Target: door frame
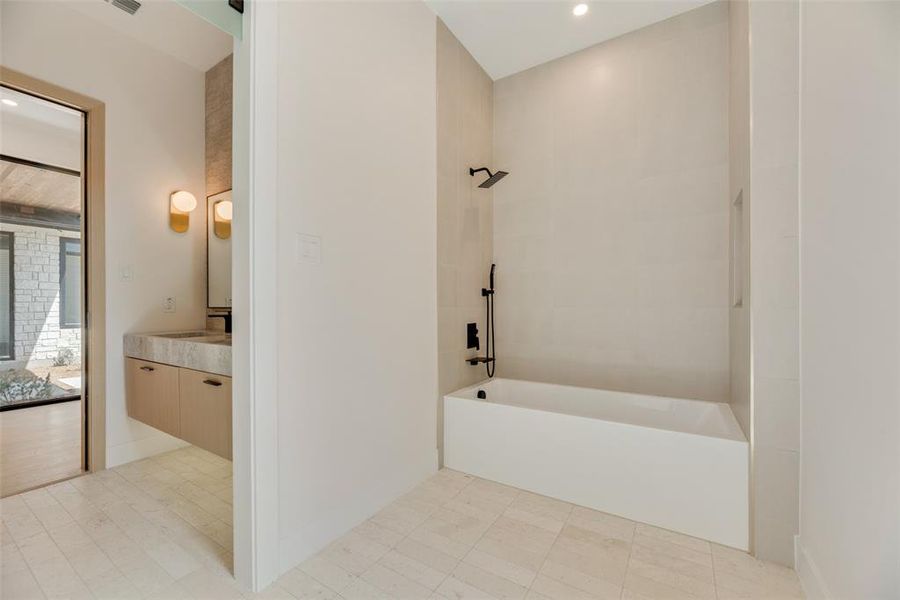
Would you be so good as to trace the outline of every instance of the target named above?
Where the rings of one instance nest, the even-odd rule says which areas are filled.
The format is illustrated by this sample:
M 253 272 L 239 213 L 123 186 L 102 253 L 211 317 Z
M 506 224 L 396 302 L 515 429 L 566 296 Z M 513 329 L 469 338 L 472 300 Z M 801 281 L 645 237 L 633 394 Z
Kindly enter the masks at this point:
M 233 196 L 234 216 L 232 224 L 233 366 L 233 434 L 234 576 L 243 587 L 260 592 L 279 577 L 285 567 L 280 564 L 278 486 L 277 365 L 276 274 L 277 242 L 273 234 L 277 220 L 276 202 L 277 144 L 278 3 L 252 0 L 244 4 L 241 40 L 235 40 L 233 90 Z
M 82 239 L 87 241 L 81 252 L 85 268 L 83 296 L 82 353 L 83 372 L 86 376 L 82 386 L 82 459 L 84 470 L 90 472 L 102 470 L 106 468 L 106 409 L 105 293 L 105 105 L 100 101 L 0 65 L 0 83 L 7 87 L 77 109 L 85 114 L 85 154 L 83 164 L 83 189 L 86 217 L 83 221 Z

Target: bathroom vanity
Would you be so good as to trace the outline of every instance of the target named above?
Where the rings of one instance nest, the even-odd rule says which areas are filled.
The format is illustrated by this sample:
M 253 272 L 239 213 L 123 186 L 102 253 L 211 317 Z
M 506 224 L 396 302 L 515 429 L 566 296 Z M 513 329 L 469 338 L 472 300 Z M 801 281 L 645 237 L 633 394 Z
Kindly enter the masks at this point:
M 132 418 L 230 460 L 232 456 L 232 442 L 231 336 L 217 331 L 182 332 L 146 334 L 129 334 L 125 336 L 126 374 L 126 400 L 128 415 Z
M 207 317 L 223 317 L 225 331 L 199 330 L 142 334 L 127 334 L 124 339 L 127 414 L 132 418 L 230 460 L 232 456 L 232 354 L 230 329 L 231 315 L 231 234 L 232 202 L 231 190 L 207 197 Z

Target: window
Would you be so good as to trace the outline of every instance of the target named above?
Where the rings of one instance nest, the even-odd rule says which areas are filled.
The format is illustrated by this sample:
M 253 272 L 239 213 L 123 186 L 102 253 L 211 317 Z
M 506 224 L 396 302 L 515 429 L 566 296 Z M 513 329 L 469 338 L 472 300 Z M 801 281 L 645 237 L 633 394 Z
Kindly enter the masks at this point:
M 14 234 L 10 232 L 0 232 L 0 359 L 9 360 L 14 358 L 14 314 L 13 310 L 14 284 L 13 278 L 14 244 Z
M 81 326 L 81 240 L 71 238 L 60 238 L 60 307 L 59 314 L 61 328 L 75 328 Z

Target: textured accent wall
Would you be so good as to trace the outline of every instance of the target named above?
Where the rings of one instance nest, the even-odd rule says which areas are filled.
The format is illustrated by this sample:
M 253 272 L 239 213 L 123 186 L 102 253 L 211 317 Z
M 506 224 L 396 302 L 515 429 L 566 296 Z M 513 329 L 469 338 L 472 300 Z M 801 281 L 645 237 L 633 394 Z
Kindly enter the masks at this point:
M 13 364 L 46 365 L 58 357 L 62 349 L 70 350 L 75 360 L 80 360 L 81 350 L 81 331 L 80 327 L 60 328 L 60 238 L 80 238 L 81 232 L 3 223 L 0 227 L 0 231 L 13 232 L 14 246 L 14 267 L 13 271 L 15 292 L 14 357 Z M 3 368 L 10 368 L 10 363 L 3 363 Z
M 232 188 L 232 170 L 233 162 L 232 155 L 233 55 L 229 55 L 205 73 L 205 145 L 206 197 L 211 196 Z M 213 330 L 224 330 L 224 320 L 220 318 L 206 318 L 206 328 Z M 204 281 L 208 274 L 204 268 Z M 204 202 L 201 207 L 207 207 Z M 217 313 L 222 311 L 211 311 Z
M 729 398 L 728 5 L 720 1 L 495 82 L 494 87 L 494 160 L 511 174 L 494 188 L 494 250 L 498 273 L 497 310 L 498 374 L 507 377 L 724 402 Z
M 205 119 L 206 133 L 205 148 L 206 170 L 206 195 L 210 196 L 232 188 L 232 102 L 233 56 L 231 54 L 205 73 Z
M 475 350 L 466 350 L 466 323 L 478 323 L 483 355 L 486 337 L 484 300 L 480 293 L 486 285 L 492 257 L 492 189 L 481 189 L 476 186 L 485 178 L 469 176 L 468 168 L 486 166 L 494 170 L 499 167 L 492 163 L 493 81 L 439 19 L 437 25 L 437 144 L 438 184 L 437 189 L 439 394 L 443 394 L 472 384 L 486 377 L 484 366 L 469 366 L 464 358 L 478 354 Z M 443 402 L 438 399 L 438 433 L 439 447 L 442 454 Z

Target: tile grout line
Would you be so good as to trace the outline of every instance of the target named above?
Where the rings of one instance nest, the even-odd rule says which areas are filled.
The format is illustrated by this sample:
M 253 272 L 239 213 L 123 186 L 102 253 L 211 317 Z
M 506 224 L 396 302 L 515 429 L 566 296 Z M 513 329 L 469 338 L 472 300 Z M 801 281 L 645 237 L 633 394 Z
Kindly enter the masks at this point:
M 380 564 L 381 560 L 401 543 L 410 538 L 411 534 L 417 529 L 440 508 L 441 508 L 448 502 L 459 496 L 462 492 L 465 489 L 474 482 L 474 476 L 469 476 L 473 479 L 470 481 L 458 491 L 450 497 L 445 500 L 442 500 L 435 509 L 429 512 L 423 521 L 414 526 L 410 532 L 405 534 L 400 534 L 400 532 L 395 532 L 402 536 L 398 542 L 392 546 L 389 546 L 389 551 L 382 555 L 376 560 L 359 575 L 356 575 L 348 571 L 347 572 L 354 580 L 361 579 L 363 574 L 374 566 Z M 421 482 L 400 497 L 391 502 L 378 511 L 379 512 L 394 505 L 399 500 L 404 496 L 415 491 L 423 484 L 440 472 L 439 470 L 434 474 L 433 474 L 427 479 Z M 333 593 L 339 598 L 345 598 L 342 594 L 314 576 L 300 569 L 300 571 Z M 327 558 L 320 554 L 332 544 L 327 545 L 327 546 L 311 556 L 308 560 L 318 557 L 321 558 L 330 564 L 335 564 Z M 354 527 L 335 540 L 336 541 L 353 532 L 358 527 L 374 518 L 378 513 L 368 518 L 358 525 Z M 385 568 L 409 580 L 405 575 L 386 565 L 381 565 Z M 449 575 L 448 573 L 441 581 L 436 588 L 432 590 L 432 595 L 437 593 L 437 589 Z M 391 531 L 391 529 L 377 523 L 380 526 Z M 299 569 L 300 565 L 296 565 L 293 569 Z M 340 565 L 335 565 L 344 570 Z M 374 586 L 381 591 L 381 589 Z M 461 561 L 457 561 L 458 564 Z M 428 587 L 423 585 L 423 587 Z
M 92 596 L 94 595 L 88 582 L 83 578 L 81 573 L 72 565 L 69 558 L 59 545 L 52 535 L 50 531 L 43 522 L 35 515 L 33 510 L 26 500 L 22 498 L 23 503 L 28 511 L 41 525 L 42 531 L 26 538 L 31 539 L 40 535 L 46 535 L 49 541 L 59 553 L 84 587 Z M 35 572 L 30 561 L 25 556 L 17 542 L 14 540 L 25 563 L 45 597 L 49 594 Z M 50 496 L 71 519 L 71 522 L 81 526 L 74 517 L 62 503 L 57 500 L 50 491 L 45 488 L 38 489 L 45 489 Z M 119 571 L 117 566 L 113 563 L 113 568 Z M 98 545 L 98 549 L 106 555 Z M 91 542 L 96 544 L 92 537 Z
M 32 579 L 37 586 L 44 598 L 46 598 L 47 594 L 44 588 L 33 569 L 31 563 L 27 560 L 18 543 L 17 540 L 13 539 L 13 543 L 16 547 L 17 550 L 22 557 L 22 560 L 26 568 L 31 575 Z M 25 506 L 30 512 L 30 507 Z M 41 523 L 42 529 L 44 525 Z
M 109 473 L 108 477 L 114 477 L 131 486 L 139 493 L 154 503 L 159 505 L 161 509 L 179 518 L 198 533 L 203 536 L 210 542 L 221 549 L 227 551 L 225 547 L 221 546 L 218 542 L 199 530 L 190 523 L 149 494 L 140 486 L 126 478 L 114 468 L 105 471 Z M 103 514 L 119 531 L 123 536 L 138 547 L 147 557 L 151 561 L 164 571 L 176 582 L 180 580 L 174 577 L 131 535 L 117 522 L 112 517 L 103 507 L 97 504 L 89 497 L 76 489 L 92 507 Z M 132 510 L 151 527 L 156 528 L 161 526 L 148 519 L 129 502 L 129 500 L 108 486 L 106 481 L 102 478 L 96 478 L 98 483 L 110 494 Z M 183 546 L 179 540 L 167 534 L 160 533 L 165 541 L 176 545 L 200 563 L 202 569 L 208 568 L 207 564 L 192 551 Z M 94 537 L 88 534 L 92 541 L 107 558 L 120 575 L 133 586 L 134 585 L 104 548 L 99 545 Z M 180 476 L 180 473 L 161 465 L 166 470 Z M 171 484 L 165 484 L 166 489 L 173 489 Z M 75 522 L 81 525 L 72 515 Z M 135 586 L 135 591 L 140 592 Z
M 83 480 L 89 489 L 66 482 L 58 482 L 40 489 L 67 520 L 52 530 L 70 526 L 79 528 L 87 537 L 92 547 L 109 562 L 110 569 L 92 582 L 96 583 L 118 577 L 138 594 L 144 595 L 113 559 L 108 550 L 103 547 L 68 499 L 95 513 L 115 528 L 115 533 L 139 549 L 148 565 L 154 564 L 167 573 L 174 583 L 180 581 L 165 569 L 119 520 L 114 520 L 108 509 L 111 503 L 120 504 L 132 511 L 137 520 L 135 524 L 152 528 L 162 543 L 173 544 L 197 561 L 199 570 L 218 567 L 228 550 L 215 539 L 200 530 L 150 493 L 139 482 L 150 480 L 145 472 L 133 480 L 126 477 L 116 467 L 97 474 L 85 474 Z M 39 518 L 34 508 L 18 493 L 23 509 L 40 528 L 27 538 L 44 535 L 76 576 L 71 580 L 80 584 L 89 595 L 94 596 L 93 586 L 73 564 L 70 557 L 59 544 L 45 522 Z M 204 544 L 209 544 L 218 549 L 209 555 L 189 544 L 185 545 L 182 537 L 164 523 L 151 519 L 138 507 L 147 502 L 147 511 L 158 512 L 168 518 L 177 519 Z M 186 470 L 175 470 L 157 460 L 152 460 L 156 467 L 177 477 L 179 482 L 189 481 L 200 489 L 208 492 L 205 483 L 221 480 L 222 486 L 229 477 L 217 477 L 173 456 L 177 463 L 189 470 L 190 474 L 209 478 L 203 485 L 185 477 Z M 22 556 L 24 565 L 42 595 L 49 593 L 38 577 L 32 562 L 26 559 L 20 543 L 10 533 L 10 541 Z M 172 483 L 157 480 L 163 488 L 203 509 L 199 504 L 175 491 Z M 224 526 L 231 526 L 210 513 L 211 519 Z M 207 461 L 211 468 L 222 465 Z M 212 557 L 217 564 L 213 566 L 207 561 Z M 176 454 L 178 450 L 160 456 Z M 202 459 L 192 455 L 195 460 Z
M 627 578 L 630 567 L 630 561 L 632 556 L 634 545 L 635 544 L 634 539 L 636 532 L 637 525 L 635 523 L 635 527 L 632 530 L 631 538 L 629 544 L 629 550 L 628 557 L 626 561 L 626 567 L 623 575 L 623 579 L 621 588 L 620 593 L 620 600 L 624 598 L 625 595 Z
M 446 506 L 446 504 L 460 496 L 464 490 L 473 484 L 477 478 L 474 476 L 468 474 L 464 474 L 472 478 L 468 483 L 458 490 L 455 494 L 448 498 L 444 500 L 439 504 L 438 508 L 433 511 L 420 523 L 401 539 L 401 542 L 405 540 L 409 539 L 413 532 L 415 531 L 430 518 L 432 517 L 437 510 Z M 463 559 L 456 559 L 456 563 L 450 573 L 445 574 L 444 576 L 438 584 L 432 591 L 432 596 L 436 594 L 439 596 L 444 597 L 443 594 L 438 593 L 438 590 L 443 584 L 453 573 L 462 561 Z M 387 567 L 388 568 L 399 575 L 405 577 L 405 575 Z M 422 485 L 421 483 L 413 489 L 415 489 Z M 415 540 L 412 540 L 417 543 L 422 543 Z M 436 551 L 443 552 L 435 548 Z M 440 473 L 440 469 L 439 471 L 436 473 Z M 464 554 L 463 558 L 466 556 Z M 378 562 L 380 562 L 380 558 Z
M 715 554 L 713 551 L 712 545 L 710 545 L 711 560 L 713 576 L 714 593 L 717 600 L 719 597 L 718 580 L 716 572 L 716 559 Z
M 41 520 L 37 518 L 33 511 L 23 497 L 23 502 L 26 506 L 40 523 L 44 533 L 75 574 L 77 578 L 91 595 L 94 596 L 93 590 L 87 580 L 85 580 L 81 572 L 73 566 L 68 556 L 61 548 L 51 533 L 51 532 Z M 74 523 L 80 527 L 82 526 L 78 523 L 74 515 L 72 515 L 60 501 L 46 488 L 39 488 L 47 491 L 46 492 L 59 506 L 71 519 L 71 523 Z M 106 557 L 106 553 L 97 544 L 91 537 L 91 541 Z M 125 576 L 120 571 L 117 566 L 110 561 L 114 569 L 122 575 Z M 35 580 L 43 591 L 44 587 L 35 575 Z M 31 567 L 30 561 L 24 560 L 30 569 Z M 49 595 L 45 590 L 45 596 Z M 109 560 L 108 555 L 106 560 Z
M 554 547 L 561 536 L 563 530 L 568 523 L 572 513 L 574 512 L 575 505 L 571 503 L 567 503 L 569 506 L 569 510 L 563 522 L 563 525 L 557 533 L 538 569 L 527 589 L 528 592 L 534 591 L 533 586 L 538 576 L 540 576 L 543 569 Z
M 509 486 L 505 486 L 511 489 L 515 489 L 516 493 L 511 502 L 507 505 L 504 508 L 489 524 L 482 534 L 472 545 L 462 558 L 458 561 L 454 571 L 465 561 L 465 558 L 469 556 L 475 549 L 478 544 L 485 536 L 490 529 L 507 511 L 512 504 L 518 496 L 520 496 L 523 490 Z M 511 583 L 515 584 L 516 583 L 500 575 L 494 574 L 496 576 L 511 582 Z M 469 485 L 475 482 L 479 478 L 473 475 L 469 475 L 474 479 Z M 446 576 L 442 582 L 442 583 L 453 574 L 452 572 Z M 475 565 L 471 565 L 476 568 L 480 568 Z M 526 593 L 528 589 L 526 586 Z M 498 482 L 491 482 L 494 483 L 500 483 Z M 486 591 L 485 594 L 489 595 Z M 489 479 L 484 481 L 490 481 Z M 504 483 L 499 485 L 505 485 Z

